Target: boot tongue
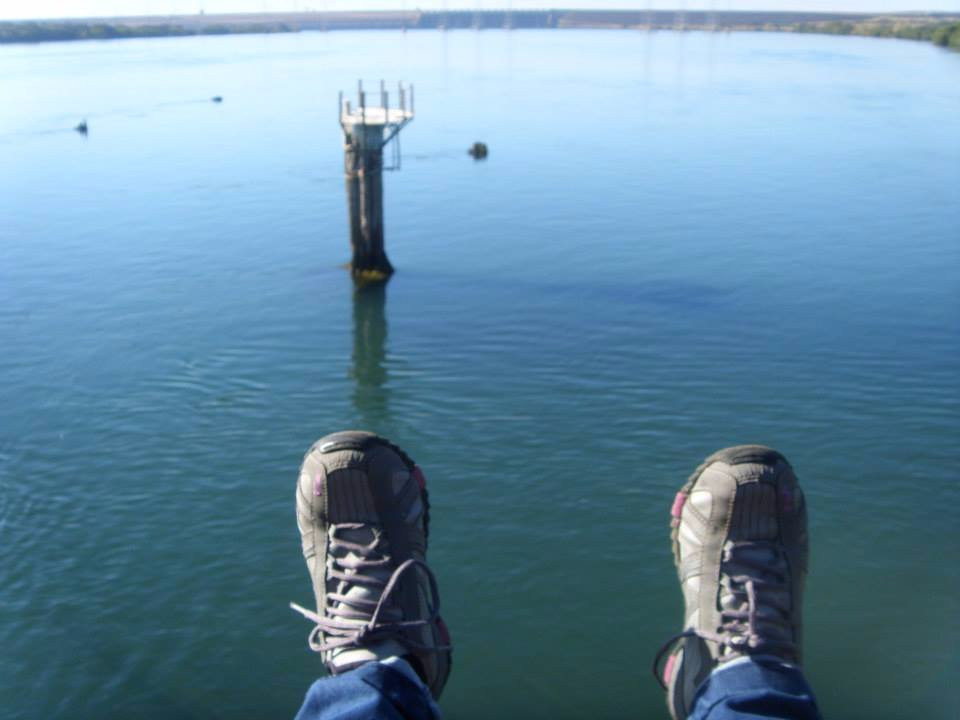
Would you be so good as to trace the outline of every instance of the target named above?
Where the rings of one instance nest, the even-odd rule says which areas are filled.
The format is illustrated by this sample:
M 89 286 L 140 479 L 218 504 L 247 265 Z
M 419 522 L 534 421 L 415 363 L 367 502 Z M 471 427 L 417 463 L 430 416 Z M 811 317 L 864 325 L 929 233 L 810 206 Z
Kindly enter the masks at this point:
M 392 570 L 390 564 L 376 565 L 363 565 L 362 561 L 382 560 L 390 552 L 383 538 L 370 557 L 353 550 L 337 549 L 334 554 L 342 570 L 348 575 L 359 574 L 377 579 L 379 584 L 339 581 L 336 589 L 347 601 L 337 601 L 333 606 L 359 617 L 341 616 L 343 622 L 354 623 L 359 627 L 370 621 L 374 608 L 391 576 Z M 348 669 L 360 663 L 385 659 L 395 656 L 402 656 L 407 650 L 395 640 L 384 639 L 359 648 L 344 647 L 333 650 L 328 663 L 333 670 Z M 335 534 L 341 540 L 362 545 L 370 545 L 377 536 L 372 526 L 357 527 L 338 527 Z M 389 622 L 401 619 L 397 608 L 388 606 L 381 610 L 378 622 Z
M 770 641 L 777 641 L 792 644 L 792 632 L 788 621 L 791 599 L 787 583 L 788 571 L 784 558 L 777 552 L 772 543 L 758 542 L 737 543 L 729 542 L 724 546 L 724 560 L 721 567 L 721 578 L 720 609 L 725 613 L 739 616 L 733 627 L 727 627 L 733 635 L 754 636 Z M 747 617 L 751 610 L 750 596 L 746 590 L 747 577 L 753 580 L 754 614 L 753 628 L 749 627 Z M 724 650 L 724 656 L 741 654 L 736 647 L 727 646 Z

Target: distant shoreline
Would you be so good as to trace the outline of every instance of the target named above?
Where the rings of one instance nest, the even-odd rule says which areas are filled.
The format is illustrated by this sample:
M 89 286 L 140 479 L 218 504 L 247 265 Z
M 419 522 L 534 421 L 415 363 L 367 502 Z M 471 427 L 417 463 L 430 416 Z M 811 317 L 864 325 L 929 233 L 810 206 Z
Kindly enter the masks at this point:
M 857 13 L 653 11 L 539 10 L 535 11 L 315 12 L 100 18 L 20 21 L 0 21 L 0 44 L 87 40 L 262 33 L 290 33 L 310 30 L 333 31 L 381 29 L 405 30 L 502 29 L 601 29 L 798 32 L 896 38 L 928 41 L 960 51 L 960 15 L 941 13 L 876 15 Z

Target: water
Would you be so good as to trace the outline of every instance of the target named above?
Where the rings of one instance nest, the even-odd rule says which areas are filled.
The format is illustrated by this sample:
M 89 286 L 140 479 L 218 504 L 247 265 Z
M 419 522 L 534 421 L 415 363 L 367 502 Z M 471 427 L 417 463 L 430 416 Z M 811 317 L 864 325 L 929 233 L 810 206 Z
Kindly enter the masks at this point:
M 792 459 L 808 492 L 813 537 L 806 634 L 808 673 L 829 718 L 949 718 L 958 714 L 958 464 L 960 57 L 921 43 L 773 34 L 587 32 L 330 33 L 0 47 L 0 706 L 5 717 L 290 718 L 320 664 L 304 647 L 308 628 L 286 605 L 311 600 L 293 517 L 293 487 L 300 456 L 316 436 L 345 427 L 369 427 L 401 442 L 427 470 L 436 510 L 431 555 L 456 643 L 455 670 L 442 702 L 449 718 L 665 717 L 662 696 L 647 670 L 655 649 L 679 627 L 681 610 L 667 542 L 667 510 L 677 487 L 704 455 L 723 445 L 748 441 L 774 444 Z M 348 253 L 336 95 L 360 77 L 415 82 L 418 117 L 403 133 L 404 169 L 386 178 L 387 249 L 399 271 L 384 294 L 355 295 L 342 266 Z M 490 144 L 490 160 L 474 164 L 464 152 L 475 139 Z M 91 128 L 86 140 L 69 129 L 85 115 Z

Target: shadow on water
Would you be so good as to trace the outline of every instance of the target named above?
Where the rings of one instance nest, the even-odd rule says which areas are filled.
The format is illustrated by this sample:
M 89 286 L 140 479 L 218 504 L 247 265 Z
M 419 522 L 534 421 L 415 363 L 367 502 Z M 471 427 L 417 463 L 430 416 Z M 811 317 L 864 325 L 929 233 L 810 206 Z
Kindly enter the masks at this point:
M 386 284 L 379 284 L 357 289 L 354 294 L 353 303 L 354 332 L 351 376 L 355 383 L 353 400 L 356 412 L 364 427 L 379 427 L 385 424 L 389 413 L 389 394 L 385 347 L 388 331 L 385 314 L 386 294 Z

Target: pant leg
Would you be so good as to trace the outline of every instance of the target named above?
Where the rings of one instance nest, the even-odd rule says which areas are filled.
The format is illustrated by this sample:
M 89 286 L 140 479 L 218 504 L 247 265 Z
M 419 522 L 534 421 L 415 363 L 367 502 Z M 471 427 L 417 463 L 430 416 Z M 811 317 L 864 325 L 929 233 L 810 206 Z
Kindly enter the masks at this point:
M 308 692 L 295 720 L 440 720 L 439 711 L 423 682 L 416 682 L 401 669 L 381 662 L 371 662 L 341 675 L 322 678 L 314 682 Z
M 822 720 L 811 689 L 798 668 L 782 663 L 773 658 L 748 658 L 723 665 L 714 670 L 698 689 L 689 720 Z

